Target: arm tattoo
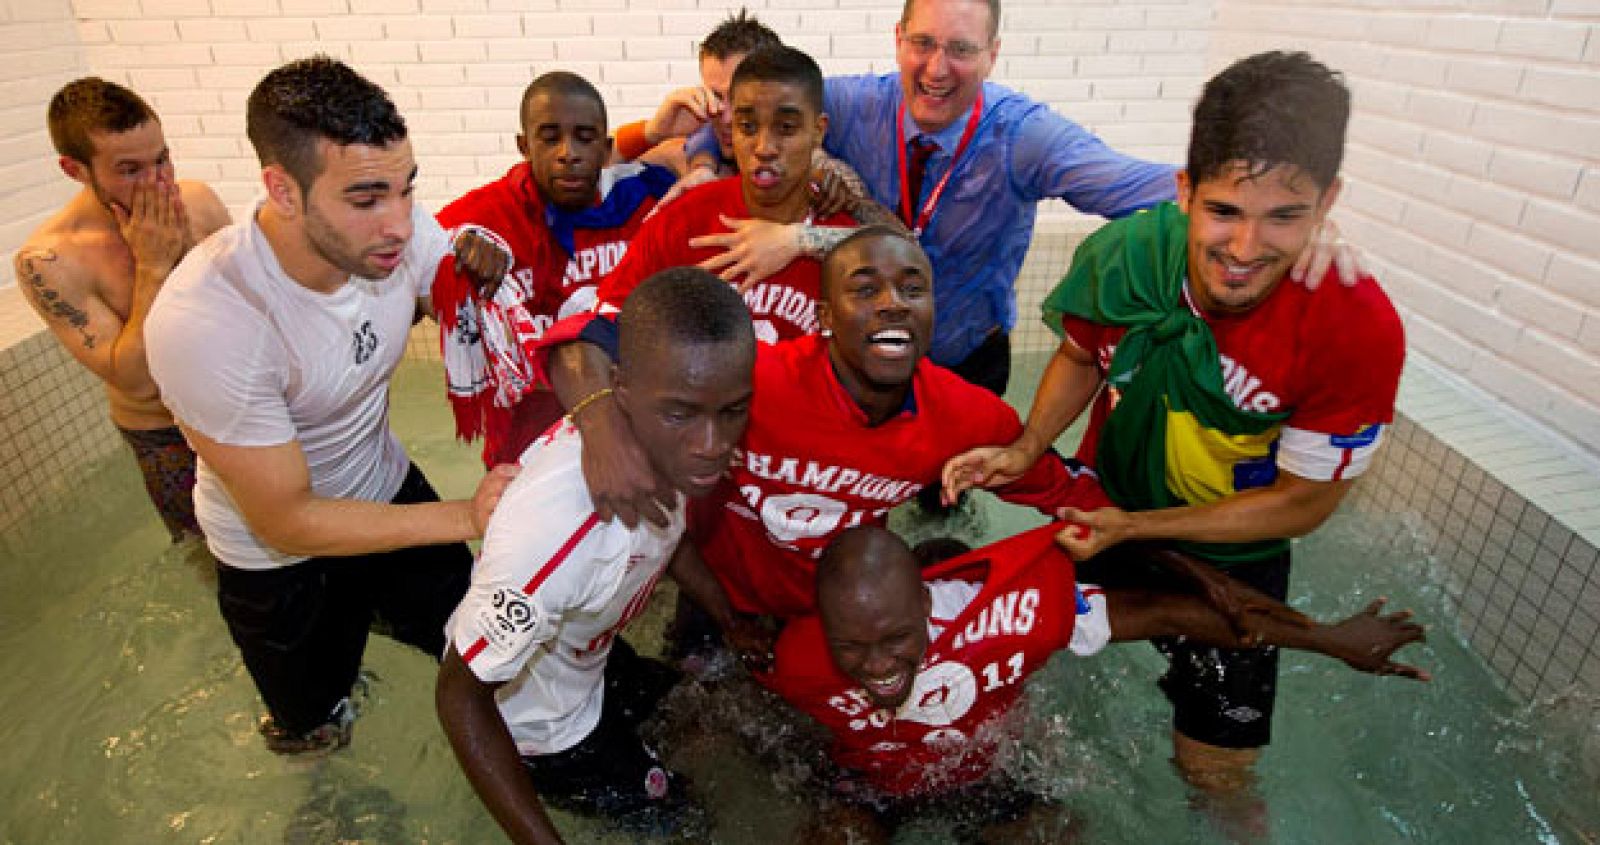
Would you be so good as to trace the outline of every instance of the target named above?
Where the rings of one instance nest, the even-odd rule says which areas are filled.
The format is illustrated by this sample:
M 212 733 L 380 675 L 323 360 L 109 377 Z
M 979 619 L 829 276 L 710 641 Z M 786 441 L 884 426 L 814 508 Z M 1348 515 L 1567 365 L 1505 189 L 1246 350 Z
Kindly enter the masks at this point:
M 873 225 L 883 226 L 907 235 L 911 234 L 909 230 L 897 215 L 867 196 L 861 195 L 851 212 L 854 217 L 864 226 Z
M 857 227 L 817 226 L 807 223 L 799 225 L 798 241 L 801 254 L 815 259 L 820 260 L 835 246 L 860 228 Z
M 829 155 L 819 148 L 813 154 L 813 167 L 831 172 L 840 179 L 855 200 L 848 212 L 862 225 L 858 227 L 820 227 L 807 224 L 801 226 L 798 238 L 801 254 L 820 260 L 833 247 L 861 227 L 882 226 L 910 235 L 909 231 L 897 215 L 872 199 L 864 183 L 857 172 L 844 161 Z
M 82 337 L 85 348 L 95 348 L 96 339 L 88 330 L 89 319 L 87 313 L 64 298 L 45 281 L 43 274 L 35 265 L 35 261 L 53 261 L 57 258 L 53 251 L 28 251 L 19 257 L 22 280 L 37 305 L 47 318 L 57 319 L 78 330 Z

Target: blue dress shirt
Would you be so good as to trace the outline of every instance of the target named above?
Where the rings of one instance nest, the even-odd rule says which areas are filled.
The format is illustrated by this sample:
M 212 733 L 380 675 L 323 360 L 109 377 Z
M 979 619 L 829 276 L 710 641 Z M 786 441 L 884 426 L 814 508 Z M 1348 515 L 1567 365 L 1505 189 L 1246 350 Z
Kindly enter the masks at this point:
M 960 364 L 996 327 L 1011 331 L 1017 318 L 1013 287 L 1031 240 L 1038 201 L 1060 197 L 1078 210 L 1115 218 L 1175 197 L 1175 167 L 1122 156 L 1082 127 L 1020 93 L 986 81 L 979 124 L 921 238 L 935 274 L 936 322 L 931 358 L 942 365 Z M 857 169 L 875 200 L 898 213 L 900 184 L 895 125 L 902 100 L 900 74 L 827 78 L 824 109 L 831 119 L 824 149 Z M 968 121 L 964 114 L 931 138 L 940 146 L 928 163 L 917 208 L 951 168 L 951 159 Z M 905 134 L 908 143 L 921 132 L 907 114 Z

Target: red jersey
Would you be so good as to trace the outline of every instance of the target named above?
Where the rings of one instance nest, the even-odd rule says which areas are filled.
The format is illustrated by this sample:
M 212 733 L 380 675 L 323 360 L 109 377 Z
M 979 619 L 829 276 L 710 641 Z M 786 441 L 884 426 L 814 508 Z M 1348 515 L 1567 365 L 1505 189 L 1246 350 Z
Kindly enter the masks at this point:
M 889 420 L 873 427 L 834 374 L 825 338 L 813 336 L 759 348 L 753 376 L 753 391 L 748 426 L 735 455 L 730 484 L 691 506 L 690 532 L 707 565 L 720 580 L 736 610 L 793 617 L 814 608 L 814 561 L 837 534 L 857 524 L 883 524 L 890 509 L 916 496 L 923 487 L 937 480 L 946 460 L 973 447 L 1011 443 L 1022 429 L 1015 411 L 995 395 L 924 359 L 917 364 L 907 408 Z M 1052 452 L 1014 483 L 996 492 L 1007 500 L 1049 511 L 1096 483 L 1090 473 L 1074 476 Z
M 1259 412 L 1288 412 L 1282 424 L 1259 436 L 1226 436 L 1208 429 L 1175 427 L 1168 419 L 1168 488 L 1190 504 L 1203 504 L 1243 490 L 1271 484 L 1280 469 L 1310 480 L 1329 481 L 1355 477 L 1365 470 L 1377 448 L 1383 426 L 1391 422 L 1405 351 L 1403 327 L 1390 301 L 1375 281 L 1364 277 L 1352 288 L 1342 284 L 1330 275 L 1315 292 L 1285 279 L 1258 307 L 1244 314 L 1216 316 L 1199 312 L 1185 290 L 1185 302 L 1206 320 L 1218 347 L 1225 388 L 1238 408 Z M 1092 353 L 1103 377 L 1125 329 L 1097 324 L 1067 315 L 1062 326 L 1075 344 Z M 1106 389 L 1097 400 L 1078 456 L 1092 466 L 1100 433 L 1117 393 Z
M 1084 655 L 1098 651 L 1111 637 L 1103 593 L 1096 587 L 1077 588 L 1072 561 L 1053 541 L 1060 525 L 1048 525 L 935 565 L 923 572 L 933 598 L 929 644 L 907 700 L 894 713 L 874 706 L 863 687 L 835 667 L 820 620 L 814 615 L 791 620 L 776 644 L 774 668 L 762 682 L 831 731 L 830 755 L 839 766 L 863 777 L 874 790 L 888 796 L 921 796 L 956 789 L 981 779 L 993 766 L 996 749 L 1012 734 L 1007 716 L 1016 706 L 1026 679 L 1063 647 Z
M 644 224 L 634 238 L 635 247 L 616 269 L 603 279 L 599 288 L 602 313 L 617 313 L 628 294 L 653 273 L 673 267 L 696 265 L 723 252 L 720 248 L 690 248 L 690 238 L 729 232 L 718 216 L 740 219 L 751 217 L 743 196 L 740 177 L 735 176 L 702 185 L 684 194 Z M 743 296 L 755 326 L 757 339 L 768 343 L 817 333 L 816 302 L 820 294 L 820 261 L 801 256 L 772 276 L 752 286 Z M 818 226 L 857 226 L 855 218 L 841 212 L 812 222 Z
M 436 217 L 452 236 L 470 225 L 512 254 L 512 265 L 491 304 L 479 302 L 470 279 L 456 271 L 453 255 L 442 260 L 434 282 L 433 299 L 440 318 L 448 390 L 456 416 L 458 434 L 468 440 L 483 433 L 485 465 L 515 462 L 527 445 L 563 413 L 553 394 L 535 386 L 523 347 L 540 337 L 556 319 L 592 309 L 596 301 L 596 287 L 601 277 L 619 264 L 647 214 L 674 181 L 670 171 L 651 166 L 625 165 L 608 169 L 602 173 L 597 207 L 572 214 L 545 206 L 526 161 L 511 168 L 501 179 L 477 188 L 444 207 Z

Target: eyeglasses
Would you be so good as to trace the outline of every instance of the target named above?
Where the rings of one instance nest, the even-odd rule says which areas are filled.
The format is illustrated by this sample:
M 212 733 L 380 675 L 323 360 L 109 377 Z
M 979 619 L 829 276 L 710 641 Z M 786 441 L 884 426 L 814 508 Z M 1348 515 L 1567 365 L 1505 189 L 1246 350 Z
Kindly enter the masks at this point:
M 902 43 L 912 55 L 920 59 L 930 58 L 937 51 L 942 48 L 948 60 L 955 62 L 967 62 L 975 59 L 989 48 L 966 41 L 956 40 L 941 43 L 932 37 L 924 35 L 914 35 L 902 37 Z

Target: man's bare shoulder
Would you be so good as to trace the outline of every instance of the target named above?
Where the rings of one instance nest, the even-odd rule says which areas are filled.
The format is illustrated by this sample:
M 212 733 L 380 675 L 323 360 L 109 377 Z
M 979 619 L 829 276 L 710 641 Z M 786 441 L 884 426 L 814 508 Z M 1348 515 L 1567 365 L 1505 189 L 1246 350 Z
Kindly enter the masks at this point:
M 18 282 L 38 306 L 44 305 L 38 300 L 42 284 L 69 295 L 98 294 L 105 274 L 98 271 L 108 263 L 108 252 L 121 245 L 120 238 L 111 233 L 89 228 L 76 227 L 59 215 L 35 231 L 15 253 L 14 268 Z
M 229 210 L 212 188 L 203 182 L 192 180 L 179 180 L 178 185 L 190 222 L 191 235 L 196 243 L 203 240 L 216 231 L 230 224 L 232 220 Z

